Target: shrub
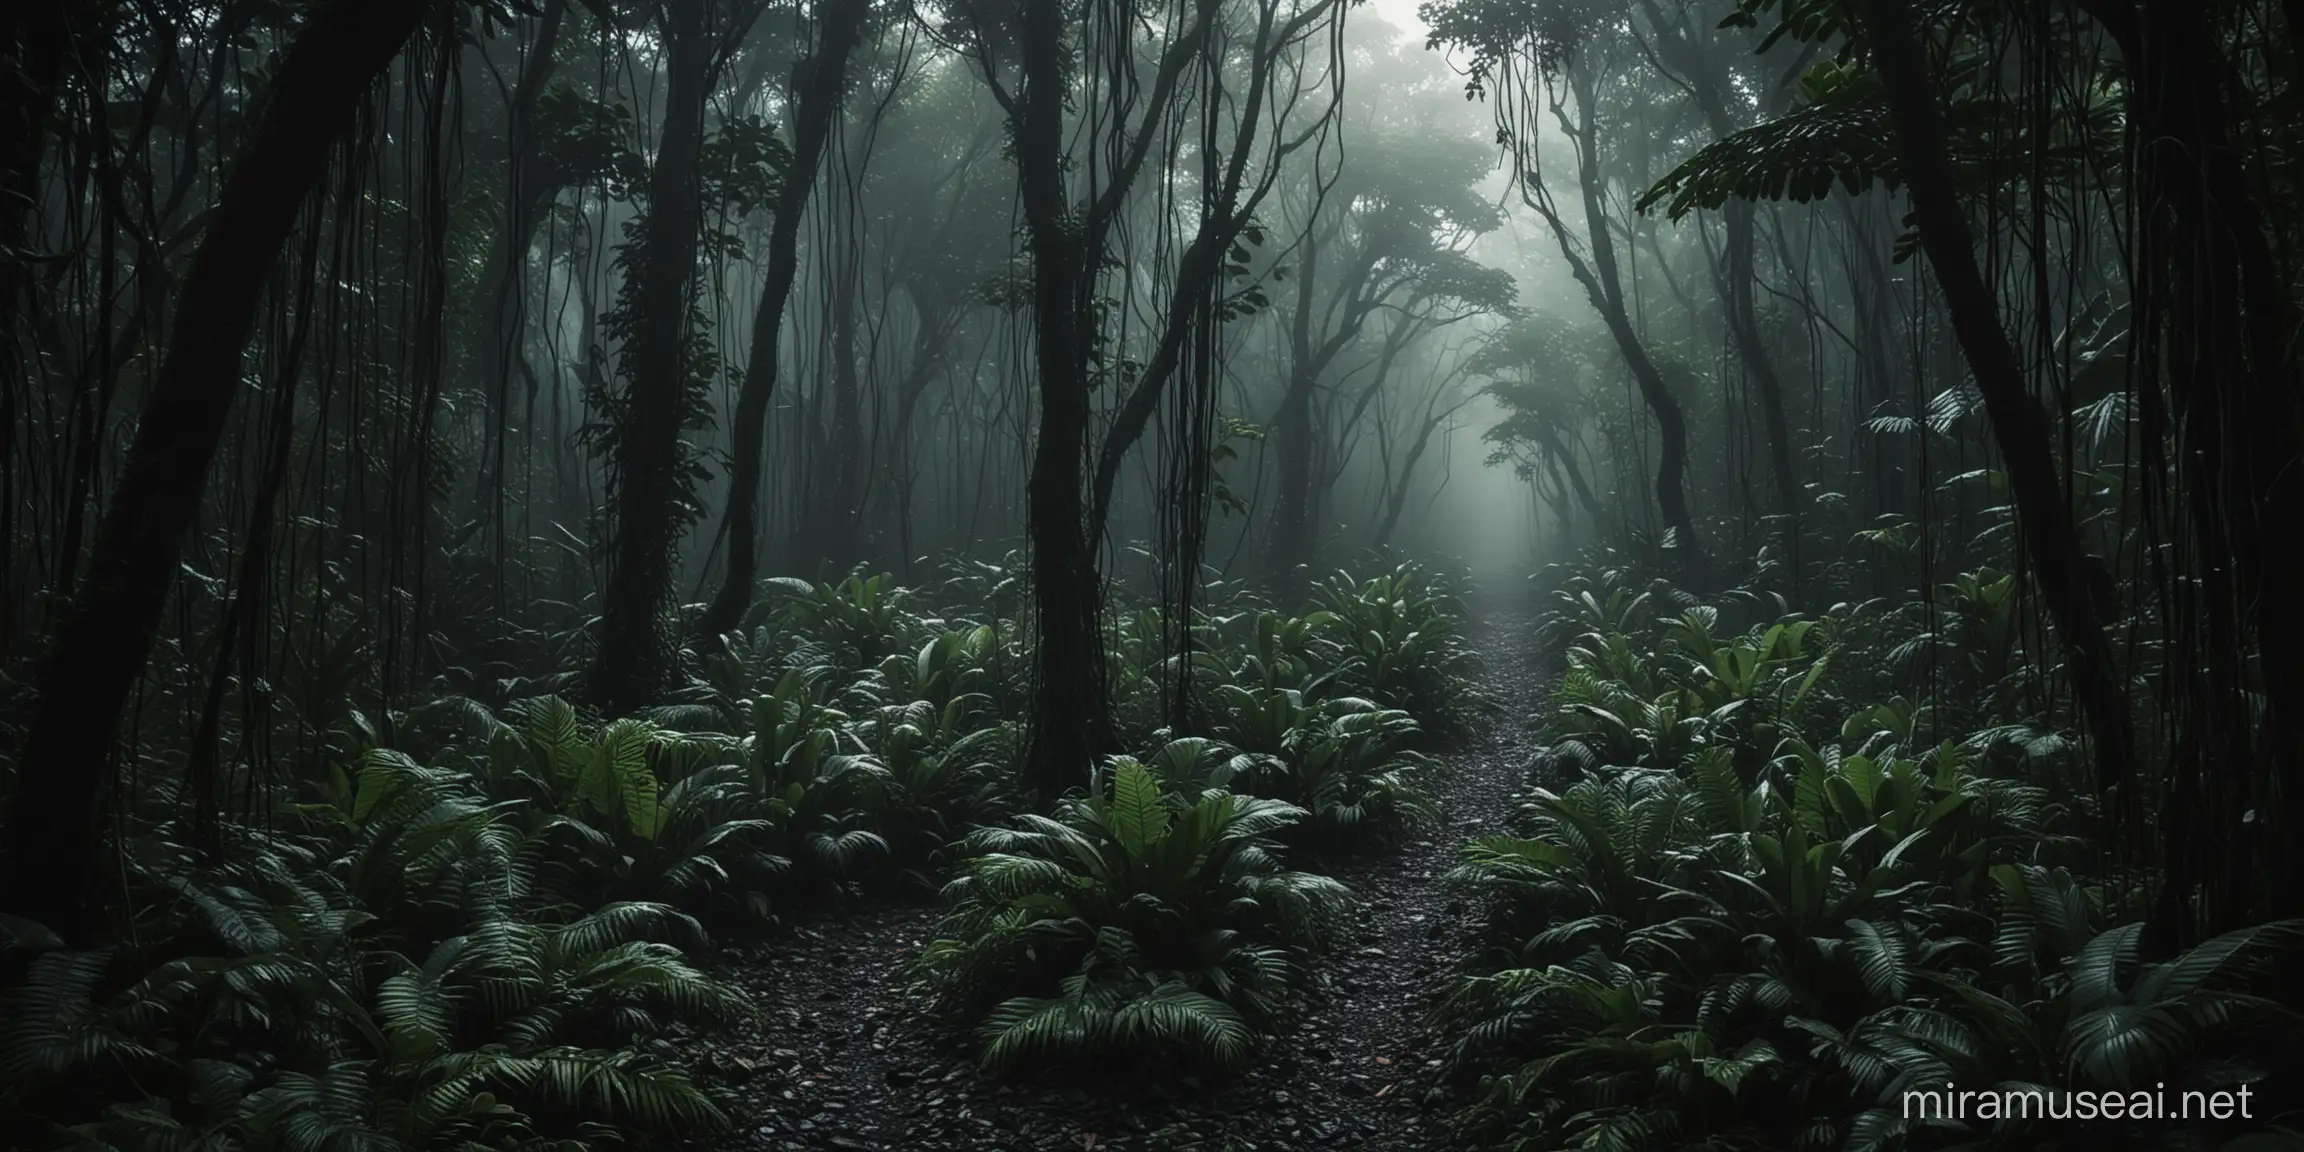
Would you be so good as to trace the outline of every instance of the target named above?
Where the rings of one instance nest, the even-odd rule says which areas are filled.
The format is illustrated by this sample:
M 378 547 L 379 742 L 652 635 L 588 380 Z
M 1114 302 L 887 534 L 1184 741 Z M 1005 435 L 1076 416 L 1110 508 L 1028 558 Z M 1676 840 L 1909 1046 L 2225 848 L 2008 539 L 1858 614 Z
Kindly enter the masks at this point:
M 1339 691 L 1405 710 L 1438 736 L 1459 737 L 1489 702 L 1479 694 L 1471 678 L 1476 658 L 1457 633 L 1464 614 L 1459 595 L 1419 564 L 1410 561 L 1382 575 L 1358 581 L 1340 572 L 1315 585 L 1311 599 L 1325 615 L 1315 627 L 1333 647 L 1333 676 Z
M 1297 962 L 1329 939 L 1349 905 L 1349 893 L 1333 880 L 1283 869 L 1266 838 L 1305 815 L 1291 805 L 1210 788 L 1190 793 L 1168 790 L 1145 764 L 1122 757 L 1098 774 L 1090 797 L 1065 801 L 1055 817 L 1023 816 L 1011 827 L 980 830 L 968 838 L 965 871 L 947 890 L 955 906 L 914 969 L 918 982 L 939 1012 L 975 1023 L 985 1067 L 1033 1070 L 1061 1064 L 1173 1061 L 1223 1068 L 1240 1066 L 1288 1003 Z
M 750 1013 L 744 998 L 690 966 L 662 936 L 702 939 L 697 925 L 662 905 L 621 903 L 563 919 L 523 898 L 522 857 L 453 799 L 447 818 L 408 819 L 392 794 L 361 816 L 398 829 L 386 837 L 373 825 L 327 840 L 233 830 L 238 867 L 202 870 L 171 840 L 146 841 L 134 883 L 161 915 L 141 945 L 74 952 L 26 921 L 7 923 L 0 967 L 10 975 L 0 1003 L 0 1120 L 10 1146 L 311 1148 L 525 1147 L 546 1139 L 676 1139 L 725 1127 L 723 1108 L 676 1068 L 619 1046 L 682 1022 L 711 1025 Z M 366 870 L 395 870 L 397 885 L 369 884 L 370 892 L 422 893 L 425 878 L 458 873 L 497 898 L 469 903 L 437 938 L 407 934 L 433 918 L 366 904 L 336 879 Z M 403 781 L 423 771 L 394 765 L 375 770 Z
M 1422 730 L 1409 713 L 1348 696 L 1312 706 L 1295 690 L 1220 685 L 1215 691 L 1217 735 L 1246 752 L 1234 786 L 1245 792 L 1282 800 L 1308 811 L 1310 818 L 1290 831 L 1289 839 L 1325 853 L 1346 852 L 1389 840 L 1410 829 L 1436 823 L 1440 814 L 1429 784 L 1439 762 L 1413 750 Z
M 1900 1101 L 1905 1089 L 2052 1084 L 2070 1088 L 2223 1087 L 2274 1074 L 2298 989 L 2279 987 L 2276 960 L 2304 945 L 2304 922 L 2263 924 L 2148 963 L 2132 907 L 2112 887 L 2077 874 L 2093 802 L 2075 799 L 2068 741 L 2024 718 L 1938 741 L 1932 706 L 1897 697 L 1866 704 L 1845 699 L 1834 669 L 1874 666 L 1896 634 L 1838 609 L 1821 624 L 1787 619 L 1721 638 L 1716 611 L 1682 604 L 1650 639 L 1640 638 L 1641 597 L 1571 596 L 1564 614 L 1587 625 L 1570 648 L 1540 768 L 1581 767 L 1575 783 L 1531 791 L 1516 834 L 1474 840 L 1447 882 L 1480 901 L 1489 945 L 1477 972 L 1453 986 L 1435 1013 L 1459 1073 L 1482 1075 L 1478 1101 L 1460 1117 L 1470 1138 L 1523 1149 L 1574 1148 L 2027 1146 L 2051 1134 L 2031 1126 L 1906 1120 Z M 2150 1124 L 2104 1129 L 2106 1137 L 2155 1137 Z

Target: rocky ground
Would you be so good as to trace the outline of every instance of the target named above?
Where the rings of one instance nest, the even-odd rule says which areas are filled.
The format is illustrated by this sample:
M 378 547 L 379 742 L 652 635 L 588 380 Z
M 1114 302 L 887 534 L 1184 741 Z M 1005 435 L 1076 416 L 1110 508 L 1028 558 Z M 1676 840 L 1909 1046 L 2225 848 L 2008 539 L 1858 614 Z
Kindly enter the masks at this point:
M 979 1076 L 968 1054 L 923 1025 L 892 984 L 899 968 L 935 930 L 936 908 L 880 905 L 854 909 L 760 945 L 729 949 L 728 971 L 764 1008 L 758 1026 L 721 1037 L 704 1058 L 705 1076 L 732 1085 L 748 1109 L 736 1146 L 772 1150 L 1112 1150 L 1243 1152 L 1347 1148 L 1406 1152 L 1453 1147 L 1446 1121 L 1462 1102 L 1437 1082 L 1439 1044 L 1422 1025 L 1431 995 L 1462 958 L 1461 910 L 1438 884 L 1464 839 L 1503 828 L 1536 700 L 1531 620 L 1515 614 L 1483 613 L 1472 633 L 1484 656 L 1486 690 L 1502 712 L 1466 749 L 1448 757 L 1455 770 L 1439 787 L 1447 823 L 1421 840 L 1338 873 L 1361 896 L 1357 939 L 1324 965 L 1313 1004 L 1291 1032 L 1267 1045 L 1248 1074 L 1223 1086 L 1183 1082 L 1150 1094 L 1125 1084 L 1087 1092 Z

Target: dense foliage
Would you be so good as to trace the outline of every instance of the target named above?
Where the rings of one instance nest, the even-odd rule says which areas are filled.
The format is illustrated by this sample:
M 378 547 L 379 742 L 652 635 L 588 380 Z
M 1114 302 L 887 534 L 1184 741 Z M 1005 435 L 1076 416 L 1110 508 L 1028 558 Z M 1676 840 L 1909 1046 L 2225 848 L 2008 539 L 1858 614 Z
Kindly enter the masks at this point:
M 1272 1040 L 1338 1012 L 1401 1086 L 1294 1106 L 1464 1112 L 1459 1140 L 1542 1148 L 2234 1144 L 2292 1138 L 2295 1114 L 2216 1126 L 1914 1118 L 1916 1085 L 2296 1092 L 2304 783 L 2304 4 L 2294 0 L 1400 0 L 28 0 L 0 25 L 0 1140 L 39 1146 L 298 1149 L 582 1147 L 769 1138 L 739 1124 L 735 1081 L 688 1075 L 689 1047 L 773 1038 L 793 993 L 758 982 L 817 916 L 860 926 L 914 1033 L 856 1048 L 936 1043 L 970 1085 L 1076 1071 L 1134 1085 L 1174 1070 L 1252 1091 L 1350 1054 L 1262 1062 Z M 1520 641 L 1529 571 L 1575 555 L 1539 637 Z M 1457 823 L 1494 833 L 1519 785 L 1518 823 L 1437 864 Z M 1440 1053 L 1405 1051 L 1432 979 Z M 1526 730 L 1526 780 L 1493 771 Z M 1364 962 L 1432 945 L 1375 982 Z
M 977 1021 L 987 1067 L 1039 1067 L 1088 1055 L 1237 1066 L 1292 1009 L 1295 983 L 1349 912 L 1350 894 L 1332 878 L 1286 868 L 1280 841 L 1301 823 L 1330 854 L 1362 848 L 1431 812 L 1429 743 L 1412 714 L 1338 692 L 1391 689 L 1408 703 L 1450 700 L 1465 654 L 1377 624 L 1412 612 L 1445 637 L 1454 603 L 1431 574 L 1409 564 L 1374 578 L 1327 580 L 1316 612 L 1294 618 L 1251 604 L 1202 618 L 1196 692 L 1242 743 L 1169 739 L 1100 769 L 1094 790 L 1047 817 L 1014 813 L 1015 623 L 931 618 L 885 576 L 784 584 L 744 637 L 694 659 L 681 700 L 606 722 L 551 694 L 492 708 L 446 695 L 361 726 L 313 782 L 282 792 L 272 828 L 226 824 L 206 852 L 163 794 L 139 809 L 126 856 L 140 918 L 129 942 L 76 951 L 36 922 L 9 918 L 0 1066 L 14 1139 L 127 1147 L 525 1147 L 558 1141 L 662 1140 L 726 1127 L 730 1114 L 650 1038 L 693 1034 L 752 1012 L 742 997 L 694 966 L 707 929 L 743 933 L 866 891 L 915 885 L 956 866 L 948 934 L 919 959 L 923 996 L 957 1022 Z M 1135 671 L 1156 696 L 1157 670 L 1130 669 L 1115 634 L 1115 679 Z M 1235 698 L 1274 705 L 1252 717 L 1226 707 Z
M 1992 572 L 1964 574 L 1945 593 L 1965 661 L 1943 697 L 1889 695 L 1925 616 L 1876 603 L 1844 605 L 1817 619 L 1675 604 L 1672 590 L 1635 594 L 1612 572 L 1568 579 L 1554 615 L 1565 656 L 1516 831 L 1471 842 L 1450 882 L 1477 897 L 1490 943 L 1485 964 L 1450 991 L 1436 1014 L 1459 1070 L 1481 1074 L 1480 1100 L 1462 1117 L 1471 1135 L 1521 1148 L 1847 1147 L 2027 1147 L 2061 1137 L 2039 1103 L 2030 1115 L 1914 1111 L 1905 1094 L 1946 1090 L 2228 1091 L 2246 1085 L 2264 1103 L 2232 1136 L 2260 1128 L 2297 1084 L 2304 921 L 2276 921 L 2227 933 L 2175 953 L 2144 951 L 2142 886 L 2105 868 L 2095 845 L 2105 820 L 2069 738 L 2042 726 L 2014 685 L 2023 651 L 1990 617 L 2009 580 Z M 2182 1124 L 2148 1116 L 2100 1127 L 2102 1140 L 2149 1143 L 2181 1138 Z

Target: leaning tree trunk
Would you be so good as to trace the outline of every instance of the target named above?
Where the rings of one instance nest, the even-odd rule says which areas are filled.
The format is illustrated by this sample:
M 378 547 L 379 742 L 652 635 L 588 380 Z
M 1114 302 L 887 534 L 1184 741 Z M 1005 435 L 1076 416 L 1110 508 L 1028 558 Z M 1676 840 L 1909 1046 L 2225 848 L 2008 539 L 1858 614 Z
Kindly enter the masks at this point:
M 1221 287 L 1218 255 L 1230 250 L 1252 220 L 1254 206 L 1263 198 L 1261 189 L 1244 210 L 1240 202 L 1248 160 L 1255 152 L 1266 88 L 1271 78 L 1272 9 L 1265 10 L 1251 54 L 1251 81 L 1241 107 L 1251 111 L 1239 119 L 1225 173 L 1212 201 L 1204 206 L 1198 230 L 1180 258 L 1166 323 L 1153 351 L 1108 428 L 1094 472 L 1087 537 L 1092 544 L 1104 540 L 1120 467 L 1126 456 L 1148 428 L 1167 384 L 1185 363 L 1187 340 L 1197 335 L 1204 312 Z
M 1722 209 L 1726 227 L 1726 256 L 1721 294 L 1732 339 L 1748 377 L 1761 398 L 1763 420 L 1780 511 L 1793 519 L 1791 538 L 1795 588 L 1799 581 L 1798 517 L 1801 511 L 1800 487 L 1781 380 L 1765 348 L 1754 309 L 1755 205 L 1749 200 L 1734 197 Z M 1722 64 L 1727 55 L 1710 51 L 1689 36 L 1684 27 L 1668 19 L 1654 0 L 1642 0 L 1641 6 L 1668 61 L 1680 72 L 1715 138 L 1726 139 L 1739 129 L 1724 92 L 1730 81 Z
M 1661 514 L 1676 539 L 1672 542 L 1688 573 L 1701 573 L 1703 568 L 1698 536 L 1686 501 L 1685 482 L 1689 453 L 1684 412 L 1632 323 L 1614 253 L 1612 228 L 1603 204 L 1597 147 L 1596 93 L 1581 61 L 1571 64 L 1570 74 L 1577 82 L 1577 100 L 1581 117 L 1579 183 L 1585 211 L 1595 284 L 1587 286 L 1627 364 L 1657 425 L 1661 447 L 1655 488 Z
M 1039 428 L 1027 490 L 1027 526 L 1037 640 L 1032 733 L 1024 767 L 1024 785 L 1045 802 L 1083 781 L 1095 757 L 1111 743 L 1099 622 L 1100 582 L 1084 523 L 1083 458 L 1091 411 L 1079 341 L 1089 276 L 1080 233 L 1069 207 L 1064 177 L 1063 114 L 1067 54 L 1061 0 L 1024 0 L 1021 25 L 1023 83 L 1015 119 L 1014 149 L 1034 268 L 1033 299 Z
M 794 152 L 779 195 L 769 241 L 766 283 L 755 313 L 745 376 L 736 407 L 731 482 L 723 522 L 729 557 L 722 584 L 695 629 L 698 636 L 714 638 L 737 627 L 748 610 L 758 569 L 757 516 L 766 417 L 778 382 L 778 360 L 783 316 L 797 273 L 797 233 L 844 91 L 848 62 L 868 12 L 869 0 L 832 0 L 818 48 L 800 77 Z
M 1864 0 L 1860 20 L 1870 33 L 1922 242 L 1968 365 L 1980 392 L 2012 489 L 2021 532 L 2094 742 L 2101 785 L 2125 790 L 2124 803 L 2136 804 L 2129 700 L 2104 632 L 2105 606 L 2089 586 L 2078 530 L 2054 457 L 2047 418 L 2027 388 L 2020 359 L 1999 321 L 1997 296 L 1976 265 L 1973 238 L 1955 191 L 1944 123 L 1906 0 Z
M 86 572 L 58 629 L 40 681 L 40 704 L 18 758 L 19 775 L 10 840 L 10 906 L 81 943 L 92 934 L 87 912 L 98 848 L 98 810 L 112 737 L 124 702 L 146 665 L 187 535 L 196 522 L 209 469 L 240 387 L 242 359 L 266 282 L 297 217 L 327 171 L 329 154 L 384 71 L 435 6 L 423 0 L 338 0 L 315 13 L 300 29 L 265 94 L 181 287 L 169 346 L 143 410 L 120 483 L 100 525 Z
M 1688 451 L 1686 420 L 1679 402 L 1645 347 L 1626 306 L 1614 252 L 1612 226 L 1606 215 L 1601 194 L 1595 126 L 1595 94 L 1583 61 L 1571 58 L 1567 70 L 1577 101 L 1579 122 L 1574 138 L 1579 160 L 1579 186 L 1587 224 L 1588 262 L 1572 243 L 1570 231 L 1544 188 L 1522 182 L 1522 201 L 1544 217 L 1573 276 L 1605 323 L 1656 425 L 1661 449 L 1654 486 L 1658 509 L 1674 538 L 1670 551 L 1687 575 L 1701 583 L 1705 566 L 1685 494 Z
M 713 44 L 706 18 L 707 0 L 672 0 L 666 6 L 666 104 L 638 256 L 631 266 L 633 326 L 627 358 L 625 403 L 615 441 L 612 551 L 603 607 L 599 649 L 588 687 L 592 700 L 611 716 L 643 707 L 661 686 L 670 666 L 661 624 L 671 587 L 676 546 L 685 520 L 679 508 L 683 493 L 681 438 L 689 410 L 688 323 L 702 226 L 699 170 Z

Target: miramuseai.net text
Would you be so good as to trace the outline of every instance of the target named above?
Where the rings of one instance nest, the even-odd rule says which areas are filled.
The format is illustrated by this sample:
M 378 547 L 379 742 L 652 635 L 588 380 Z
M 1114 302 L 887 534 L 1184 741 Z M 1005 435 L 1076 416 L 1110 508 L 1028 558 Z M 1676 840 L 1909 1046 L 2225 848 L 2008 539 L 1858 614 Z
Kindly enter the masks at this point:
M 2118 1091 L 2066 1090 L 2034 1086 L 1965 1090 L 1948 1083 L 1942 1090 L 1907 1090 L 1901 1095 L 1902 1111 L 1906 1120 L 1942 1119 L 1987 1121 L 2033 1119 L 2062 1120 L 2251 1120 L 2251 1088 L 2246 1085 L 2226 1090 L 2170 1090 L 2163 1084 L 2151 1090 Z

